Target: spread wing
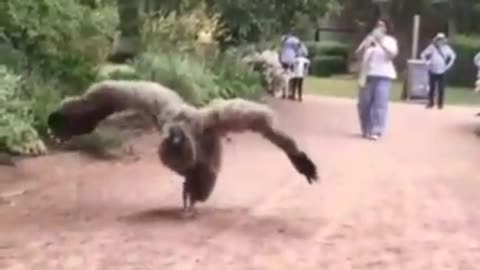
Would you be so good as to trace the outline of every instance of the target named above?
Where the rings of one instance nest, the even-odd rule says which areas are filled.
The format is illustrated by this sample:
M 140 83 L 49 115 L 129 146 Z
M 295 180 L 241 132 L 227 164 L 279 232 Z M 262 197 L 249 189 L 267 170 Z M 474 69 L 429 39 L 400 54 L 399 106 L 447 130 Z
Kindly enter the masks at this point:
M 160 129 L 163 123 L 163 118 L 170 116 L 171 112 L 166 108 L 181 109 L 184 101 L 173 91 L 160 85 L 151 82 L 139 81 L 105 81 L 94 84 L 88 88 L 84 94 L 64 101 L 48 116 L 48 125 L 54 136 L 64 139 L 92 132 L 98 125 L 103 120 L 114 114 L 130 110 L 142 113 L 151 118 L 158 129 Z
M 311 184 L 318 179 L 317 170 L 316 166 L 310 158 L 305 152 L 298 148 L 296 141 L 288 134 L 276 127 L 275 120 L 275 113 L 267 106 L 262 104 L 240 99 L 233 99 L 229 100 L 216 100 L 211 103 L 202 109 L 204 124 L 207 128 L 211 128 L 223 135 L 232 132 L 239 132 L 250 131 L 258 133 L 285 152 L 292 164 L 298 172 L 306 177 L 307 181 Z

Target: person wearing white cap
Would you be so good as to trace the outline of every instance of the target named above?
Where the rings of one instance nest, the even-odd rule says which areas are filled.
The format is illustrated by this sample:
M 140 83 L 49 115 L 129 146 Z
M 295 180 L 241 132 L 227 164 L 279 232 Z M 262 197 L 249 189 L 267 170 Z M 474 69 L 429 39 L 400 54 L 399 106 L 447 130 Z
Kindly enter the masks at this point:
M 430 87 L 427 108 L 432 108 L 435 104 L 435 95 L 437 92 L 437 105 L 439 109 L 442 109 L 444 104 L 445 86 L 445 73 L 451 68 L 455 61 L 456 55 L 454 51 L 450 46 L 444 33 L 438 33 L 427 47 L 421 52 L 421 58 L 427 61 L 429 69 L 429 83 Z

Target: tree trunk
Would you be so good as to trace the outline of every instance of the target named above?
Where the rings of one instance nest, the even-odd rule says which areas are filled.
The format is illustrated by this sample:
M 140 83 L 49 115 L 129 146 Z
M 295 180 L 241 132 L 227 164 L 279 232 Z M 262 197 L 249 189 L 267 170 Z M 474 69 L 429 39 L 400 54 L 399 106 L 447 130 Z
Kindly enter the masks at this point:
M 112 54 L 109 57 L 109 61 L 117 63 L 122 63 L 136 56 L 140 49 L 140 31 L 139 4 L 139 0 L 117 0 L 117 7 L 119 18 L 119 33 L 115 37 Z

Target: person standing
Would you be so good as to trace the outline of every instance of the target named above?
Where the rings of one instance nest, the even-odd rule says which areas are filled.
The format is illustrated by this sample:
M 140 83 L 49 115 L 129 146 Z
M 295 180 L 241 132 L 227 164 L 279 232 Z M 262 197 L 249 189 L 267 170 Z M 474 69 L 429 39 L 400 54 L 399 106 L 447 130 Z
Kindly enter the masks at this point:
M 283 69 L 291 71 L 293 67 L 293 63 L 298 54 L 301 47 L 301 42 L 299 38 L 294 35 L 290 33 L 289 33 L 282 37 L 282 39 L 281 50 L 279 55 L 280 59 L 279 59 Z
M 479 92 L 480 90 L 480 52 L 478 52 L 475 56 L 473 60 L 475 67 L 476 65 L 477 71 L 476 79 L 475 84 L 475 92 Z
M 308 70 L 310 66 L 310 60 L 301 54 L 295 60 L 293 64 L 293 73 L 291 77 L 292 84 L 292 88 L 290 94 L 290 98 L 295 101 L 295 94 L 299 95 L 298 96 L 298 100 L 301 102 L 303 98 L 303 85 L 304 77 L 308 74 Z
M 450 46 L 444 33 L 438 33 L 429 45 L 424 49 L 420 55 L 422 59 L 427 61 L 429 69 L 429 91 L 427 108 L 433 108 L 435 104 L 435 93 L 437 97 L 437 105 L 438 109 L 442 109 L 444 104 L 445 86 L 445 73 L 451 68 L 455 61 L 456 55 L 454 51 Z
M 360 90 L 358 104 L 358 110 L 363 137 L 373 140 L 378 140 L 384 135 L 387 119 L 390 94 L 393 80 L 397 78 L 397 73 L 393 61 L 398 53 L 398 46 L 397 41 L 391 34 L 393 26 L 387 18 L 378 20 L 376 27 L 364 42 L 364 51 L 362 55 L 362 67 L 365 78 L 363 82 L 360 82 Z

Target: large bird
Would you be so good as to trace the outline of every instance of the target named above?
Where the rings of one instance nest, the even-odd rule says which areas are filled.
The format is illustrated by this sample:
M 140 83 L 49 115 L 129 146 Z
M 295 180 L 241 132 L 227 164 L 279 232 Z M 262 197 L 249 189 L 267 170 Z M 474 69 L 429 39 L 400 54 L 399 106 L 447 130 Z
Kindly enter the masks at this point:
M 311 184 L 318 179 L 316 166 L 304 151 L 299 149 L 294 139 L 284 132 L 277 128 L 275 113 L 266 105 L 238 98 L 229 100 L 219 99 L 214 100 L 206 106 L 198 108 L 186 103 L 176 92 L 154 82 L 144 81 L 107 80 L 91 85 L 82 95 L 64 100 L 48 117 L 48 125 L 53 136 L 64 141 L 76 136 L 92 132 L 102 120 L 116 113 L 127 110 L 133 110 L 146 114 L 152 119 L 162 138 L 158 151 L 159 158 L 165 166 L 185 178 L 183 186 L 183 213 L 190 215 L 195 213 L 195 202 L 204 202 L 208 199 L 215 185 L 217 176 L 220 169 L 222 149 L 221 138 L 230 133 L 249 131 L 258 133 L 285 152 L 290 161 L 298 172 L 306 177 L 307 182 Z

